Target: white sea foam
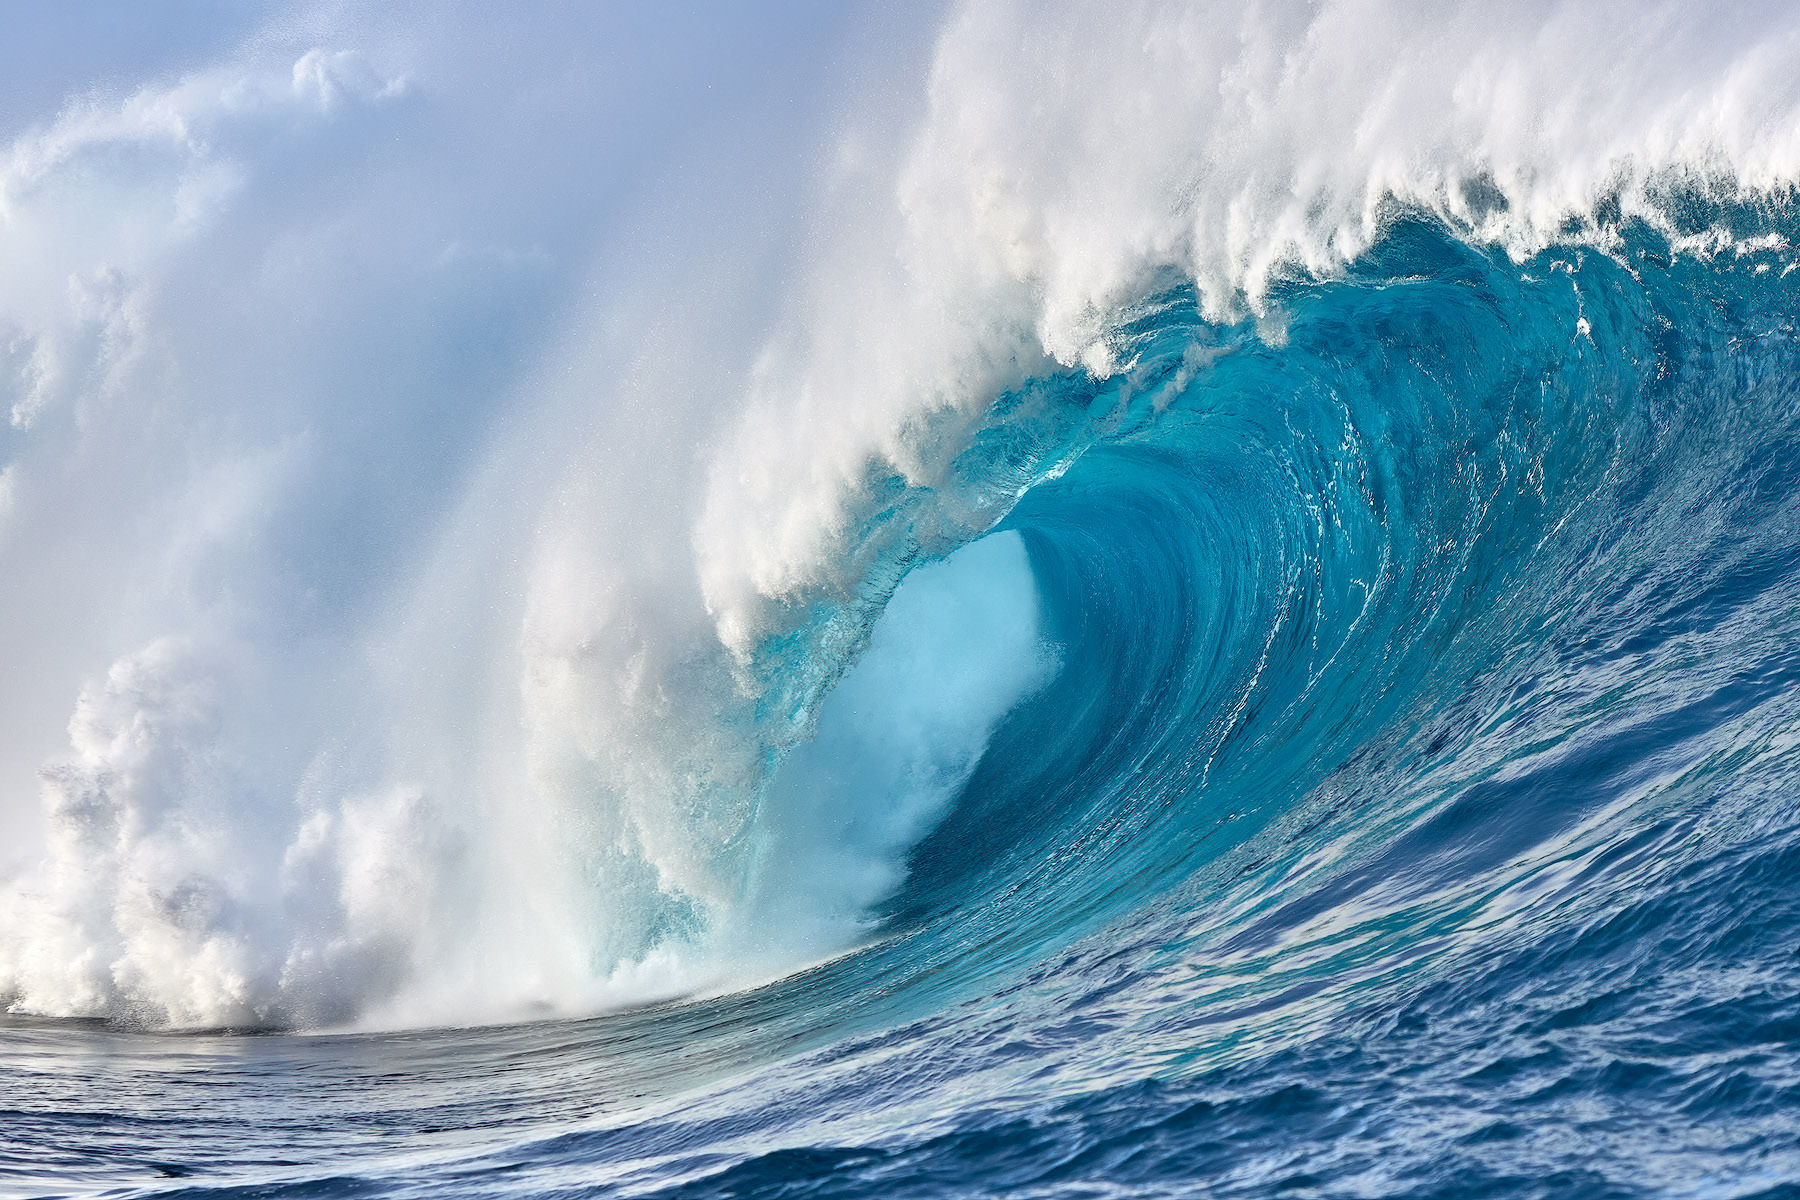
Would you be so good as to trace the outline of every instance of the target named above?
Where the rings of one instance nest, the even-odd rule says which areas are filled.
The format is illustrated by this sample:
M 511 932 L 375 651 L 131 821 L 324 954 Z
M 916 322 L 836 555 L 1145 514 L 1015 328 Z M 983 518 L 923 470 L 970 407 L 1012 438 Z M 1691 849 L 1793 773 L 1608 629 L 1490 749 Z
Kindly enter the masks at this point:
M 894 565 L 948 551 L 998 520 L 1011 497 L 959 493 L 948 472 L 997 391 L 1045 369 L 1119 370 L 1118 308 L 1170 279 L 1192 280 L 1213 317 L 1270 314 L 1270 282 L 1291 271 L 1330 274 L 1368 247 L 1399 202 L 1526 254 L 1563 235 L 1606 243 L 1596 212 L 1669 222 L 1669 186 L 1779 191 L 1800 177 L 1800 16 L 1786 7 L 1527 3 L 1431 8 L 1371 0 L 1303 4 L 964 4 L 931 40 L 902 22 L 813 30 L 805 20 L 676 13 L 655 30 L 570 0 L 520 22 L 464 5 L 354 17 L 335 6 L 272 25 L 214 66 L 147 62 L 141 87 L 68 79 L 68 101 L 14 130 L 0 176 L 0 536 L 0 838 L 17 848 L 0 911 L 0 988 L 21 1010 L 185 1023 L 462 1020 L 542 1004 L 577 1007 L 741 980 L 852 940 L 1011 704 L 1044 678 L 1027 568 L 994 543 L 951 575 L 922 575 L 834 702 L 815 695 L 856 655 Z M 904 520 L 871 531 L 871 479 L 918 489 Z M 953 649 L 974 630 L 990 654 L 984 674 Z M 799 863 L 816 887 L 770 890 Z
M 871 457 L 930 487 L 960 447 L 956 439 L 910 439 L 926 414 L 976 416 L 999 387 L 1052 365 L 1109 374 L 1119 364 L 1108 334 L 1120 306 L 1171 278 L 1192 280 L 1214 318 L 1264 312 L 1271 280 L 1296 271 L 1329 276 L 1368 247 L 1398 203 L 1426 210 L 1525 257 L 1615 200 L 1619 213 L 1667 225 L 1670 169 L 1703 186 L 1764 193 L 1789 187 L 1800 170 L 1800 17 L 1782 7 L 1528 3 L 1432 8 L 1365 0 L 1318 4 L 1168 4 L 1153 1 L 1106 5 L 966 4 L 942 34 L 928 84 L 928 109 L 895 175 L 879 175 L 838 209 L 783 328 L 751 381 L 741 435 L 717 462 L 699 542 L 707 594 L 727 641 L 747 648 L 792 599 L 831 584 L 843 537 L 841 513 Z M 783 435 L 799 422 L 813 432 L 804 442 Z

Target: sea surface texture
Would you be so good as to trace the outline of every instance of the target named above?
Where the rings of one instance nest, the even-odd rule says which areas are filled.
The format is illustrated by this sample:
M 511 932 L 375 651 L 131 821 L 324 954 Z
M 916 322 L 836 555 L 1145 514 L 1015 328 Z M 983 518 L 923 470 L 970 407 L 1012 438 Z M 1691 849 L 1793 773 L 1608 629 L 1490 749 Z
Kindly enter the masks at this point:
M 1800 9 L 1782 3 L 1019 3 L 634 12 L 585 4 L 183 4 L 154 15 L 96 2 L 23 15 L 0 65 L 0 871 L 0 1194 L 35 1197 L 1532 1197 L 1800 1197 Z

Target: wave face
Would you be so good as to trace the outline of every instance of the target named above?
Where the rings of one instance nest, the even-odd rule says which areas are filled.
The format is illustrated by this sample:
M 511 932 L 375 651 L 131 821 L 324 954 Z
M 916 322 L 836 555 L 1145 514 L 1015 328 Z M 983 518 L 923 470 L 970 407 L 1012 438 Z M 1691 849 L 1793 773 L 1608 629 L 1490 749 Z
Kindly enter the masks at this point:
M 0 192 L 14 422 L 0 474 L 0 549 L 16 566 L 7 762 L 32 758 L 38 706 L 59 703 L 68 745 L 31 760 L 40 787 L 5 810 L 24 853 L 0 909 L 0 1187 L 31 1195 L 1431 1195 L 1784 1195 L 1799 1184 L 1800 833 L 1800 21 L 1792 14 L 1562 8 L 1415 15 L 1366 4 L 1212 11 L 1144 4 L 1092 11 L 968 5 L 937 32 L 849 22 L 825 48 L 904 88 L 735 78 L 725 66 L 752 35 L 797 61 L 821 56 L 800 29 L 691 31 L 596 28 L 576 5 L 493 62 L 494 18 L 458 11 L 465 38 L 421 43 L 329 13 L 263 30 L 243 59 L 120 99 L 91 98 L 17 141 Z M 576 69 L 559 88 L 507 90 L 511 72 L 561 59 L 574 33 L 642 36 L 672 78 L 716 79 L 737 119 L 664 116 L 769 139 L 751 164 L 703 136 L 639 210 L 610 212 L 623 243 L 593 242 L 591 213 L 523 212 L 509 186 L 521 164 L 573 195 L 643 150 L 607 148 L 593 177 L 517 132 L 613 103 Z M 704 241 L 720 182 L 765 183 L 800 163 L 820 177 L 811 220 L 751 212 L 765 253 Z M 780 141 L 796 93 L 837 123 Z M 437 207 L 364 205 L 461 178 Z M 113 597 L 106 620 L 58 615 L 73 593 Z M 413 158 L 378 152 L 397 127 L 419 135 Z M 243 327 L 191 298 L 221 288 Z M 487 69 L 475 106 L 444 90 Z M 490 176 L 450 168 L 511 147 Z

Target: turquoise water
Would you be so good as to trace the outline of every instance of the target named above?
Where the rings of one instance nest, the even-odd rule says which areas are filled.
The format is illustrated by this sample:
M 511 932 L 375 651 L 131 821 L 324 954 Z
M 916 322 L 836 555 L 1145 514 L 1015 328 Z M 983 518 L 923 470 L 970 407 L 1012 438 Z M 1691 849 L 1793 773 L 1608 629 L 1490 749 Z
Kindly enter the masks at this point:
M 1048 372 L 999 398 L 932 505 L 1019 493 L 997 529 L 940 562 L 905 479 L 876 491 L 859 536 L 900 583 L 866 654 L 819 704 L 818 738 L 795 753 L 763 803 L 831 822 L 828 794 L 870 761 L 935 773 L 942 810 L 858 834 L 872 864 L 898 845 L 905 860 L 856 950 L 769 985 L 583 1019 L 422 1032 L 321 1035 L 141 1032 L 19 1017 L 0 1027 L 0 1187 L 24 1195 L 1240 1196 L 1785 1196 L 1800 1182 L 1800 900 L 1800 334 L 1800 291 L 1784 241 L 1699 256 L 1628 220 L 1604 254 L 1579 237 L 1518 262 L 1423 215 L 1401 217 L 1340 279 L 1283 281 L 1257 321 L 1209 323 L 1183 285 L 1143 295 L 1110 334 L 1125 370 Z M 904 722 L 942 710 L 987 735 L 920 761 Z M 1800 213 L 1781 204 L 1693 213 L 1749 237 L 1795 231 Z

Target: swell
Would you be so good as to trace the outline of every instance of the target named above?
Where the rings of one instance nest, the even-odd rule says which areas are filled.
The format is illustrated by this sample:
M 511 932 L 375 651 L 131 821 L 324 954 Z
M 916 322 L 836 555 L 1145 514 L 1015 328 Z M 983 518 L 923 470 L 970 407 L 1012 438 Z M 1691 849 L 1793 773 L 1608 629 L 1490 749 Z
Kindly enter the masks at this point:
M 1559 870 L 1620 840 L 1670 801 L 1671 780 L 1723 770 L 1707 753 L 1784 711 L 1793 656 L 1768 652 L 1793 625 L 1793 291 L 1785 284 L 1790 209 L 1731 212 L 1773 248 L 1697 258 L 1644 224 L 1626 226 L 1609 254 L 1574 244 L 1517 263 L 1424 217 L 1401 220 L 1344 279 L 1282 287 L 1271 305 L 1281 329 L 1208 324 L 1185 289 L 1160 295 L 1124 336 L 1130 368 L 1104 383 L 1065 375 L 1029 389 L 1088 417 L 1094 440 L 1067 468 L 1030 488 L 1002 525 L 1025 536 L 1062 666 L 1054 682 L 1010 713 L 948 815 L 909 852 L 906 883 L 884 908 L 889 931 L 911 931 L 904 954 L 957 975 L 956 956 L 981 948 L 966 987 L 987 988 L 1004 963 L 1022 969 L 1103 926 L 1107 946 L 1213 947 L 1208 973 L 1258 976 L 1227 989 L 1277 994 L 1296 976 L 1335 988 L 1366 985 L 1370 972 L 1429 962 L 1445 943 L 1535 909 Z

